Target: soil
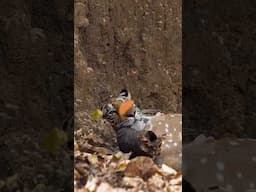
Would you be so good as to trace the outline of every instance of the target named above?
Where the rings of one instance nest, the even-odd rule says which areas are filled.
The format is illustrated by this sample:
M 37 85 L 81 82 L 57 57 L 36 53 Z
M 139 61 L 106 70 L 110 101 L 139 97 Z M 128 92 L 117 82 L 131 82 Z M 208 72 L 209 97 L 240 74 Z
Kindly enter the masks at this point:
M 102 1 L 93 1 L 77 0 L 75 3 L 75 17 L 76 21 L 75 36 L 76 57 L 75 62 L 75 99 L 81 101 L 75 110 L 86 110 L 91 111 L 100 106 L 112 95 L 117 95 L 120 90 L 125 87 L 130 90 L 138 105 L 142 108 L 152 108 L 159 109 L 163 112 L 181 112 L 181 81 L 182 77 L 181 64 L 181 2 L 164 0 L 156 1 L 147 0 L 139 1 L 135 0 L 131 1 L 110 1 L 106 0 Z

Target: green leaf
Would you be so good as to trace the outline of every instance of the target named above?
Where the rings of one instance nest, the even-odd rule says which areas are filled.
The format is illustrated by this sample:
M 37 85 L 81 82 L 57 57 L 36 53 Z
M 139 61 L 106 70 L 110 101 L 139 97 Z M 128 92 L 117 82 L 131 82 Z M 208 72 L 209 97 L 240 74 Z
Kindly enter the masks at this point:
M 92 119 L 92 120 L 96 121 L 100 119 L 101 117 L 102 119 L 103 113 L 101 110 L 97 109 L 92 113 L 91 117 Z

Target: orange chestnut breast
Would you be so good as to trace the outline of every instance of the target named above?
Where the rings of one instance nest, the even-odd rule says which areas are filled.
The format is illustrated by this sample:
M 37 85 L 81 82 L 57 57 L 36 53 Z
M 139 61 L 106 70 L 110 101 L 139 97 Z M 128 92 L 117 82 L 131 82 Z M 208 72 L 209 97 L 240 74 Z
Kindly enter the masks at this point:
M 134 101 L 132 100 L 128 100 L 126 101 L 119 106 L 118 112 L 120 116 L 123 116 L 127 111 L 133 107 Z

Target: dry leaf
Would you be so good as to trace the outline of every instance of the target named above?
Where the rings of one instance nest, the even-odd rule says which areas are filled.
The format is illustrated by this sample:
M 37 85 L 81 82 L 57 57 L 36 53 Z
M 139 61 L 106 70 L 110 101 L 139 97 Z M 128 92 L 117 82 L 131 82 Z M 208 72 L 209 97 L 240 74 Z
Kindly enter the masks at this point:
M 122 183 L 126 186 L 133 187 L 135 187 L 143 183 L 144 183 L 143 179 L 142 179 L 138 177 L 123 177 Z
M 165 164 L 162 164 L 161 170 L 165 173 L 173 175 L 176 175 L 177 173 L 177 171 L 170 167 Z
M 93 154 L 88 156 L 88 160 L 91 164 L 95 166 L 96 165 L 98 164 L 98 157 L 95 155 Z
M 123 155 L 124 154 L 120 151 L 119 151 L 113 155 L 116 159 L 120 159 Z
M 97 192 L 126 192 L 126 190 L 119 188 L 113 188 L 112 186 L 105 182 L 104 182 L 100 184 L 96 191 Z
M 162 176 L 158 174 L 153 175 L 151 178 L 150 177 L 147 183 L 148 187 L 150 191 L 156 191 L 160 189 L 162 189 L 162 187 L 163 187 L 165 183 Z
M 119 171 L 124 171 L 127 167 L 128 162 L 129 164 L 129 160 L 123 160 L 125 161 L 121 161 L 118 165 L 116 169 L 117 173 Z
M 98 183 L 98 179 L 97 178 L 93 178 L 89 180 L 88 180 L 85 186 L 86 189 L 91 192 L 95 191 Z
M 79 149 L 79 147 L 76 141 L 74 139 L 74 151 L 78 151 Z

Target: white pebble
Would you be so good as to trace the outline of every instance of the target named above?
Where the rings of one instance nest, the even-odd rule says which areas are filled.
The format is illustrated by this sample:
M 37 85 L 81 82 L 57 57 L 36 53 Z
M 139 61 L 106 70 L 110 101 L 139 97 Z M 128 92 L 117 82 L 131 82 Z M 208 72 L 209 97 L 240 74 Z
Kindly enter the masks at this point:
M 235 146 L 239 145 L 238 142 L 234 141 L 230 141 L 230 145 Z
M 250 188 L 254 189 L 255 188 L 255 184 L 252 182 L 250 182 L 249 185 Z
M 216 175 L 216 177 L 219 182 L 223 182 L 224 180 L 224 176 L 220 173 L 217 172 Z
M 236 175 L 240 180 L 243 176 L 241 172 L 237 172 Z
M 207 158 L 204 158 L 200 159 L 201 164 L 205 164 L 207 162 Z
M 226 191 L 228 192 L 232 192 L 233 190 L 233 186 L 229 184 L 227 184 L 226 187 Z
M 221 171 L 225 170 L 224 169 L 224 163 L 222 161 L 218 161 L 216 164 L 217 169 Z

